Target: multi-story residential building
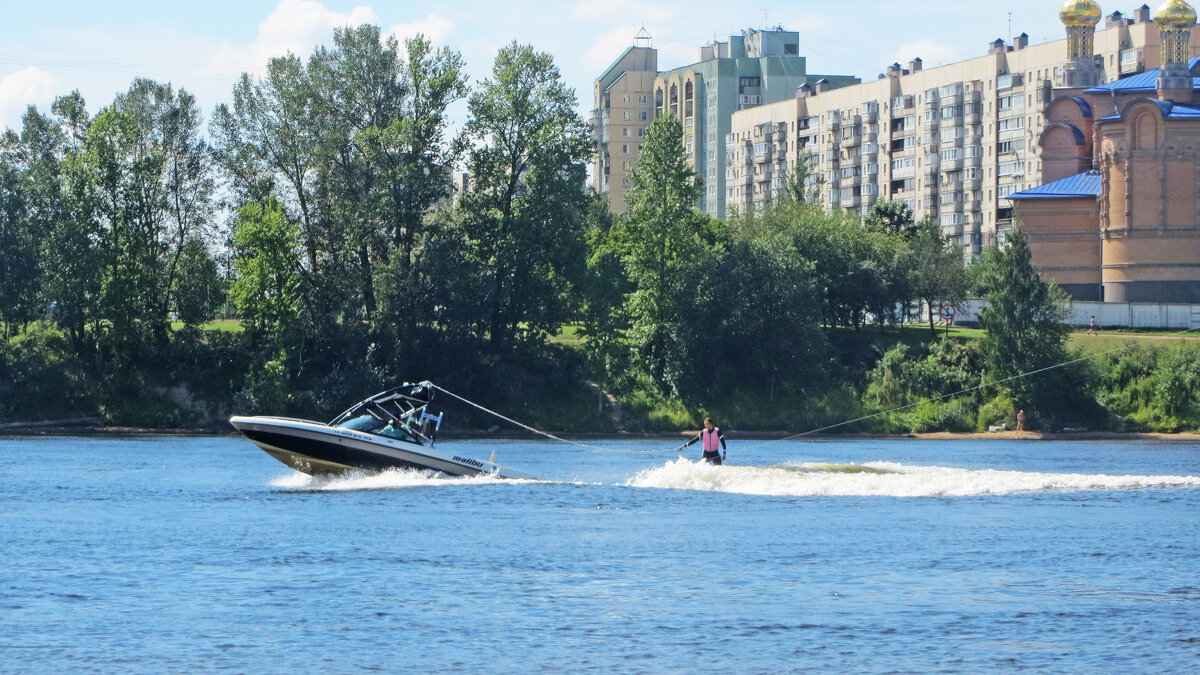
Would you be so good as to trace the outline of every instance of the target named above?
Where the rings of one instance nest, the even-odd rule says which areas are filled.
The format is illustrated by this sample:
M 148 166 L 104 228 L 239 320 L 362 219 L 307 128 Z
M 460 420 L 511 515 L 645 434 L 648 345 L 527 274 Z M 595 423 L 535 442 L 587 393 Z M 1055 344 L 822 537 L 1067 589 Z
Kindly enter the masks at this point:
M 644 30 L 637 35 L 634 46 L 626 50 L 595 82 L 593 121 L 598 153 L 593 167 L 595 184 L 608 198 L 613 212 L 624 212 L 623 196 L 628 186 L 628 175 L 636 163 L 642 136 L 654 116 L 669 112 L 680 117 L 684 127 L 684 145 L 705 188 L 698 207 L 716 217 L 724 217 L 726 196 L 724 156 L 731 115 L 736 111 L 794 97 L 797 87 L 818 85 L 831 88 L 860 82 L 854 76 L 824 76 L 807 74 L 805 57 L 799 56 L 799 34 L 778 28 L 771 30 L 748 30 L 725 41 L 701 47 L 699 62 L 664 72 L 656 72 L 657 54 Z
M 1041 184 L 1042 164 L 1036 145 L 1046 125 L 1044 112 L 1061 93 L 1141 73 L 1160 65 L 1160 37 L 1144 5 L 1127 18 L 1117 12 L 1107 17 L 1102 30 L 1091 29 L 1087 58 L 1071 57 L 1067 43 L 1080 40 L 1080 28 L 1068 26 L 1068 38 L 1031 46 L 1023 33 L 1009 45 L 1000 39 L 990 44 L 984 56 L 927 69 L 918 57 L 904 67 L 893 63 L 876 80 L 837 88 L 821 83 L 801 85 L 791 99 L 733 113 L 725 144 L 726 199 L 728 209 L 756 209 L 778 196 L 786 175 L 801 161 L 809 162 L 825 208 L 865 213 L 877 199 L 907 202 L 918 219 L 931 217 L 941 224 L 943 232 L 963 247 L 965 256 L 973 256 L 1013 223 L 1010 195 Z M 1073 0 L 1061 6 L 1064 17 L 1075 3 L 1094 4 L 1087 0 Z
M 641 149 L 642 140 L 654 113 L 652 86 L 657 75 L 657 50 L 653 48 L 650 35 L 643 28 L 635 38 L 634 42 L 594 83 L 593 133 L 597 146 L 597 151 L 593 164 L 593 183 L 609 199 L 610 208 L 616 212 L 624 211 L 624 194 L 629 185 L 627 176 L 635 165 Z

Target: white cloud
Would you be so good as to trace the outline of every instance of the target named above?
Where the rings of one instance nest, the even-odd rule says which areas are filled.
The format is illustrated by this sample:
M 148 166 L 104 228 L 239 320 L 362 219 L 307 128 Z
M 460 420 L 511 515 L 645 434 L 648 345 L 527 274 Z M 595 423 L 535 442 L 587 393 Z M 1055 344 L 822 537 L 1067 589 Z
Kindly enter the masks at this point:
M 59 81 L 55 76 L 36 67 L 31 66 L 24 69 L 7 74 L 0 78 L 0 130 L 6 127 L 18 129 L 21 123 L 21 117 L 29 104 L 42 105 L 50 103 L 53 99 Z
M 389 31 L 401 41 L 415 36 L 419 33 L 423 35 L 435 46 L 445 46 L 455 24 L 450 19 L 434 14 L 430 14 L 423 19 L 414 22 L 390 25 Z
M 905 65 L 913 59 L 920 57 L 926 66 L 935 66 L 959 61 L 958 50 L 954 46 L 929 40 L 903 44 L 892 54 L 892 61 Z
M 263 73 L 269 58 L 282 56 L 290 52 L 302 58 L 306 57 L 316 45 L 330 42 L 334 28 L 379 22 L 371 7 L 362 6 L 356 7 L 348 12 L 339 12 L 328 9 L 317 0 L 279 0 L 275 10 L 260 24 L 254 42 L 244 48 L 225 43 L 211 61 L 215 68 L 235 72 L 246 71 Z

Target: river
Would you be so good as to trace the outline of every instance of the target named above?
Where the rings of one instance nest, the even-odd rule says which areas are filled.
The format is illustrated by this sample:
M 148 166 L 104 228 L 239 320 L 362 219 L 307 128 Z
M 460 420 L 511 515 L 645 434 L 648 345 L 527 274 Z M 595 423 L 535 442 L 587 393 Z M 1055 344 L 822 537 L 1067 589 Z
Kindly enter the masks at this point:
M 1200 445 L 1190 443 L 956 440 L 739 441 L 730 433 L 729 465 L 717 468 L 678 458 L 666 441 L 595 441 L 589 449 L 546 441 L 445 441 L 443 447 L 540 475 L 544 480 L 452 479 L 402 472 L 319 480 L 293 472 L 239 437 L 0 437 L 0 672 L 522 672 L 668 673 L 895 672 L 1018 670 L 1065 672 L 1194 672 L 1200 668 Z

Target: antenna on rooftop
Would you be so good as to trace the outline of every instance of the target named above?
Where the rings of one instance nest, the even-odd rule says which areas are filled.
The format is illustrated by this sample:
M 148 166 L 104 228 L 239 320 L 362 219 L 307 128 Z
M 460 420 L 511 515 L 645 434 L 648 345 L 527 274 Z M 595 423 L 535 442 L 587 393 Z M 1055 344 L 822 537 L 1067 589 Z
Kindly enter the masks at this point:
M 634 38 L 634 46 L 641 48 L 652 48 L 652 37 L 645 28 L 644 23 Z

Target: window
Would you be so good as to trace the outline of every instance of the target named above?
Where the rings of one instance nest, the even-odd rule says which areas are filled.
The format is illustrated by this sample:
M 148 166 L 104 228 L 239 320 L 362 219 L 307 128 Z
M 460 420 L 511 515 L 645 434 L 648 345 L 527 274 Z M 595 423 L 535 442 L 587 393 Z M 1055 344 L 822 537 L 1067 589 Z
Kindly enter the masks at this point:
M 958 148 L 949 148 L 941 151 L 940 155 L 941 161 L 953 161 L 962 159 L 962 149 Z
M 622 135 L 623 137 L 627 137 L 631 136 L 630 130 L 628 127 L 624 127 L 623 129 L 622 127 Z
M 1002 177 L 1015 176 L 1019 176 L 1024 174 L 1024 161 L 1001 163 L 998 167 L 998 176 Z
M 1002 119 L 998 120 L 997 127 L 997 131 L 1000 132 L 1020 130 L 1024 128 L 1024 118 L 1018 117 L 1016 118 Z
M 648 119 L 648 112 L 646 111 L 640 111 L 638 114 L 638 119 L 644 121 Z
M 1023 109 L 1025 104 L 1025 96 L 1021 94 L 1005 96 L 998 97 L 997 103 L 999 112 L 1010 110 Z
M 629 111 L 623 111 L 622 116 L 623 114 L 623 120 L 627 120 L 626 121 L 631 119 L 631 112 Z
M 1018 153 L 1024 149 L 1024 139 L 1015 139 L 998 142 L 998 153 L 1002 154 L 1011 153 Z

